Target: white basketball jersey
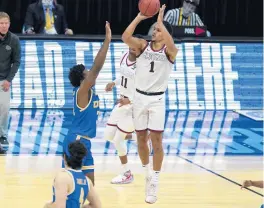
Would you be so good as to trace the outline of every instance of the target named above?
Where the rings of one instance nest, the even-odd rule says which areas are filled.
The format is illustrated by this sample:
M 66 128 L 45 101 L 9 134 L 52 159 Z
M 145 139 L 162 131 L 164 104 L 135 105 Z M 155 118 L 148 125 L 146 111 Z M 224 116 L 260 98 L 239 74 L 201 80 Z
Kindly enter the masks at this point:
M 135 89 L 134 86 L 134 82 L 136 62 L 130 62 L 128 59 L 128 57 L 129 53 L 126 53 L 121 60 L 120 67 L 120 76 L 119 80 L 120 86 L 120 94 L 127 97 L 131 100 L 133 99 Z
M 171 72 L 173 68 L 174 63 L 169 60 L 169 58 L 165 52 L 166 48 L 165 45 L 159 50 L 155 50 L 152 48 L 152 44 L 150 41 L 142 53 L 137 59 L 136 67 L 135 80 L 135 88 L 136 88 L 142 91 L 149 92 L 165 92 L 167 88 L 168 84 L 168 80 Z

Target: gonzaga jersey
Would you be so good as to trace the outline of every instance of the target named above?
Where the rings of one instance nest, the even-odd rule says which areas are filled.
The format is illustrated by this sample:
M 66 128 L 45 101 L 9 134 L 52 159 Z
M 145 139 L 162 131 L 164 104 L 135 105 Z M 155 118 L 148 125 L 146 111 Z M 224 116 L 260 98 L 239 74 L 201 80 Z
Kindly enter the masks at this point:
M 94 138 L 96 135 L 96 125 L 98 116 L 99 108 L 99 99 L 98 95 L 96 95 L 93 89 L 90 89 L 91 91 L 90 99 L 87 106 L 84 108 L 79 107 L 77 103 L 77 96 L 79 88 L 80 87 L 76 87 L 73 91 L 73 117 L 72 124 L 70 128 L 70 133 L 76 134 L 81 136 L 85 136 L 90 138 Z
M 174 63 L 170 60 L 166 53 L 165 52 L 166 48 L 165 44 L 160 50 L 154 50 L 152 47 L 152 42 L 149 42 L 146 47 L 142 53 L 137 59 L 136 68 L 135 83 L 135 87 L 140 90 L 142 91 L 149 92 L 165 92 L 167 88 L 169 76 L 173 68 Z
M 130 62 L 128 59 L 129 53 L 126 53 L 123 57 L 120 64 L 120 94 L 127 97 L 131 100 L 132 100 L 134 93 L 135 88 L 134 87 L 134 81 L 136 62 Z
M 81 208 L 87 198 L 89 191 L 89 183 L 86 177 L 82 171 L 83 170 L 81 170 L 66 169 L 62 171 L 67 171 L 68 174 L 71 175 L 73 182 L 73 190 L 68 194 L 66 204 L 66 208 Z M 53 185 L 53 202 L 55 202 L 55 189 Z

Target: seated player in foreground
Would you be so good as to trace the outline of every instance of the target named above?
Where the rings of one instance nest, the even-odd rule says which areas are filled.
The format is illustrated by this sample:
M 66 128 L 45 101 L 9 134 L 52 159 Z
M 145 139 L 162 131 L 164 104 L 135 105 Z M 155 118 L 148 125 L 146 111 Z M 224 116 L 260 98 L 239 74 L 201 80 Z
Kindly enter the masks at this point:
M 62 169 L 56 176 L 54 180 L 53 189 L 53 200 L 45 205 L 44 208 L 102 208 L 101 203 L 99 198 L 91 181 L 86 177 L 82 171 L 82 162 L 87 153 L 86 147 L 79 141 L 75 141 L 68 146 L 67 152 L 63 155 L 65 163 L 65 169 Z M 83 205 L 87 199 L 90 204 Z

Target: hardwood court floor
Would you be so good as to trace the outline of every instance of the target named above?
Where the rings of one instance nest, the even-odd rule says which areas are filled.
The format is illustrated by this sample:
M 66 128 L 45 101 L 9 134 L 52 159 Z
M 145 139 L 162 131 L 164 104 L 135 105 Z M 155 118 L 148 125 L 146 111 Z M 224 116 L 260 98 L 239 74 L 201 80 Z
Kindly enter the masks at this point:
M 111 179 L 119 169 L 118 157 L 109 156 L 96 156 L 96 187 L 100 195 L 104 208 L 143 208 L 147 207 L 160 208 L 173 208 L 175 207 L 184 208 L 259 208 L 262 203 L 262 197 L 248 190 L 240 190 L 239 186 L 208 171 L 214 171 L 238 183 L 245 179 L 261 180 L 263 173 L 263 164 L 262 157 L 213 157 L 208 156 L 204 157 L 188 157 L 189 161 L 185 160 L 188 156 L 182 156 L 183 158 L 176 156 L 166 156 L 163 166 L 163 172 L 160 179 L 159 201 L 153 205 L 146 204 L 144 201 L 144 179 L 138 156 L 130 156 L 129 159 L 132 169 L 135 174 L 135 179 L 134 183 L 127 185 L 113 185 L 109 183 Z M 42 207 L 45 202 L 50 200 L 52 196 L 52 181 L 55 174 L 60 169 L 61 160 L 61 156 L 43 156 L 45 155 L 34 156 L 22 155 L 18 156 L 8 155 L 0 157 L 0 207 L 7 208 L 14 208 L 18 207 L 29 208 L 33 208 Z M 261 189 L 252 189 L 263 194 Z M 200 167 L 206 168 L 206 170 Z
M 143 208 L 147 207 L 162 208 L 259 208 L 262 203 L 262 196 L 257 193 L 263 194 L 261 189 L 251 188 L 258 193 L 247 190 L 240 190 L 239 184 L 246 179 L 261 180 L 263 175 L 263 122 L 251 119 L 231 111 L 169 111 L 166 115 L 166 126 L 163 141 L 164 152 L 166 156 L 164 161 L 160 182 L 159 201 L 152 206 L 144 202 L 144 178 L 137 152 L 137 145 L 135 141 L 128 141 L 129 162 L 132 170 L 135 175 L 135 180 L 133 184 L 125 185 L 113 185 L 109 182 L 119 171 L 119 162 L 113 145 L 103 139 L 104 131 L 110 112 L 101 113 L 98 120 L 97 137 L 92 142 L 92 151 L 95 157 L 96 177 L 96 187 L 100 195 L 104 208 Z M 10 143 L 6 156 L 0 157 L 0 208 L 34 208 L 43 207 L 43 203 L 52 199 L 52 182 L 54 176 L 61 166 L 61 157 L 56 155 L 62 154 L 62 143 L 71 124 L 72 110 L 64 110 L 38 109 L 36 110 L 27 109 L 23 110 L 12 110 L 10 119 L 8 137 Z

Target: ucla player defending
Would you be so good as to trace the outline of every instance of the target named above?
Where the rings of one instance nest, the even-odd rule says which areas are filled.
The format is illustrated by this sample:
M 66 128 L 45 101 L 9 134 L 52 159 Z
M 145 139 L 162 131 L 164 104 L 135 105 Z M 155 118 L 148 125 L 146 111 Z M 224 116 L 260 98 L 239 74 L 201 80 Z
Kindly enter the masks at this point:
M 53 183 L 53 200 L 45 205 L 44 208 L 102 208 L 101 203 L 99 198 L 91 181 L 84 174 L 81 169 L 82 167 L 82 162 L 83 158 L 87 155 L 87 150 L 85 146 L 79 141 L 74 141 L 76 142 L 71 143 L 67 149 L 66 153 L 63 155 L 65 163 L 65 169 L 62 169 L 56 176 Z M 90 204 L 83 205 L 87 199 Z
M 96 135 L 96 124 L 98 116 L 99 106 L 99 98 L 95 93 L 93 87 L 95 84 L 96 79 L 104 64 L 111 39 L 111 31 L 110 26 L 108 22 L 106 22 L 106 35 L 105 40 L 95 59 L 92 68 L 87 71 L 83 65 L 77 65 L 71 68 L 69 73 L 69 77 L 70 81 L 74 88 L 73 93 L 73 119 L 72 124 L 66 137 L 63 143 L 63 151 L 66 152 L 69 144 L 70 143 L 76 140 L 80 140 L 84 144 L 88 151 L 87 155 L 84 159 L 84 163 L 82 169 L 85 174 L 89 177 L 94 185 L 94 162 L 91 151 L 91 143 L 90 139 L 94 138 Z
M 139 13 L 127 28 L 123 34 L 122 39 L 129 47 L 136 48 L 142 52 L 137 58 L 137 64 L 135 76 L 135 85 L 136 91 L 134 96 L 133 109 L 134 124 L 137 133 L 138 145 L 138 150 L 141 161 L 146 173 L 146 197 L 145 201 L 148 203 L 155 203 L 157 198 L 159 175 L 162 165 L 163 158 L 162 135 L 164 130 L 165 118 L 165 94 L 168 84 L 168 80 L 173 67 L 178 50 L 171 35 L 172 29 L 168 23 L 163 21 L 165 6 L 164 4 L 160 9 L 157 22 L 152 35 L 152 41 L 148 43 L 146 40 L 137 38 L 132 36 L 137 25 L 143 20 L 149 18 Z M 149 129 L 153 150 L 153 171 L 149 172 L 149 158 L 148 137 L 147 135 Z
M 108 83 L 106 87 L 106 91 L 111 91 L 116 84 L 120 84 L 120 95 L 121 97 L 118 104 L 114 108 L 107 123 L 104 135 L 105 140 L 107 140 L 113 143 L 117 151 L 122 165 L 122 169 L 119 175 L 112 179 L 111 183 L 116 184 L 127 184 L 132 182 L 134 178 L 128 165 L 127 152 L 127 145 L 125 140 L 127 135 L 131 134 L 135 130 L 132 118 L 132 101 L 134 93 L 134 81 L 136 58 L 136 50 L 130 48 L 129 51 L 122 56 L 120 64 L 120 76 L 114 82 Z

